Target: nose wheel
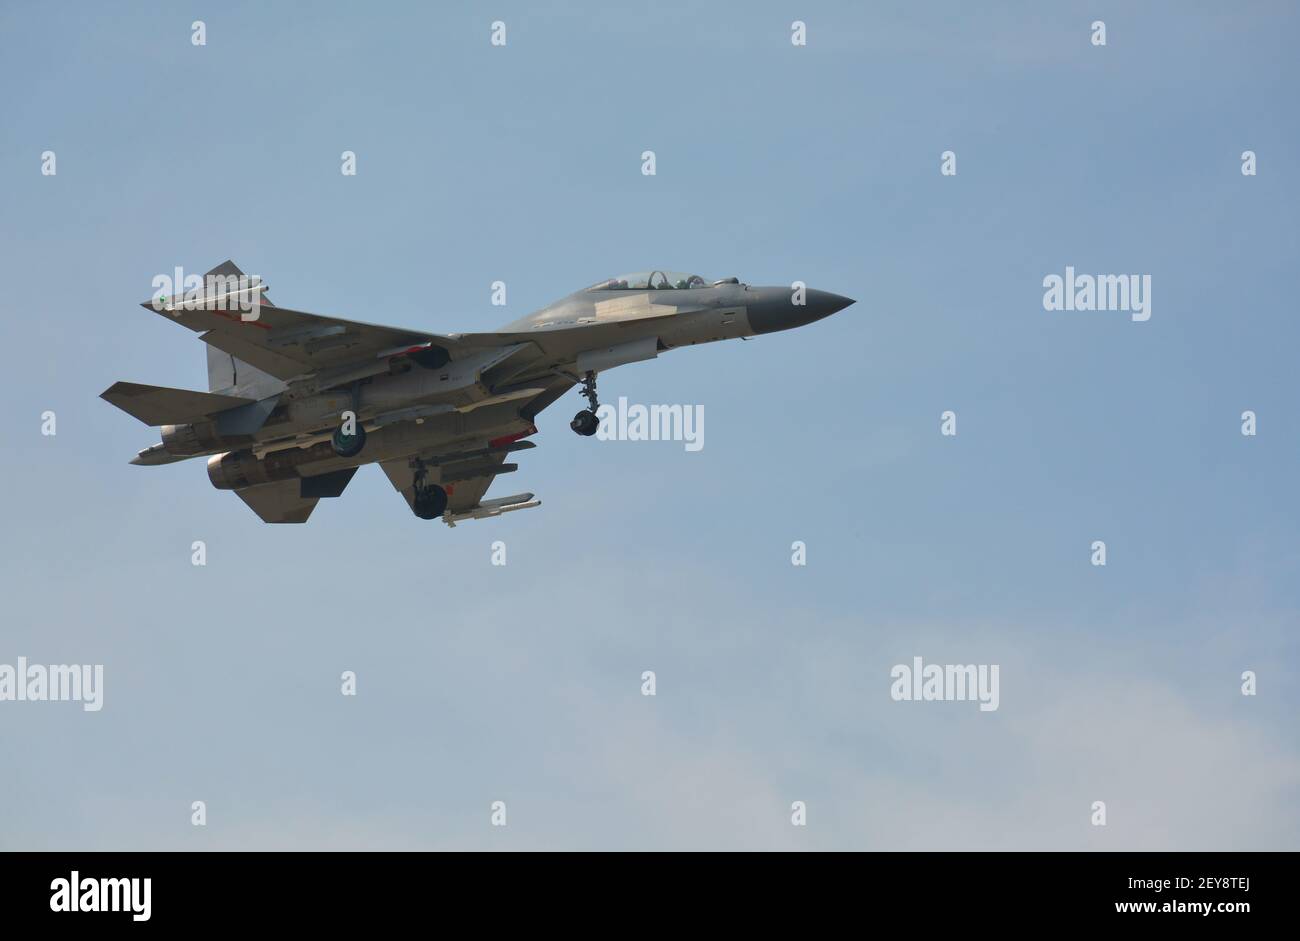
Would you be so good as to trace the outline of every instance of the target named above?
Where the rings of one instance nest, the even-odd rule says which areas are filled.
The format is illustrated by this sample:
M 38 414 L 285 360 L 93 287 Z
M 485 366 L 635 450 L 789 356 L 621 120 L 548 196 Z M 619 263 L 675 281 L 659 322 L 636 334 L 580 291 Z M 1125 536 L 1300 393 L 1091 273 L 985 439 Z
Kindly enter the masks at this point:
M 582 383 L 581 394 L 587 398 L 589 403 L 589 408 L 576 414 L 570 425 L 571 429 L 579 435 L 588 437 L 595 434 L 599 426 L 599 420 L 596 413 L 599 406 L 596 389 L 596 375 L 594 371 L 586 371 Z
M 598 429 L 599 421 L 596 415 L 590 411 L 584 410 L 577 413 L 570 424 L 571 429 L 576 433 L 582 436 L 591 436 L 595 434 Z

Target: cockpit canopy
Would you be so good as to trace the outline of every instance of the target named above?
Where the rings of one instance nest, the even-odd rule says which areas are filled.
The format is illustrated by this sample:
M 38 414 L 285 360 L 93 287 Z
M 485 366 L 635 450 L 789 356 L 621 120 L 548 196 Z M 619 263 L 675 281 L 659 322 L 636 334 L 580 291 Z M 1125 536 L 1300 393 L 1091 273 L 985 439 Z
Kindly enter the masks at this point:
M 709 287 L 711 283 L 699 275 L 680 272 L 655 270 L 651 271 L 626 274 L 600 282 L 590 287 L 588 291 L 645 290 L 657 290 L 670 289 L 683 290 Z

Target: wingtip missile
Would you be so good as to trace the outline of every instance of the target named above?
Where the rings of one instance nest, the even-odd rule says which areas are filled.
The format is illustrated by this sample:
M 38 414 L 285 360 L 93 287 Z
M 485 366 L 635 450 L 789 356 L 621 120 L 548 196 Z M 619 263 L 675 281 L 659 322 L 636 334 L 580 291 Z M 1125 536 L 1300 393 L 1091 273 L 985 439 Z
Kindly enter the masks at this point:
M 469 510 L 458 513 L 444 512 L 443 521 L 450 527 L 454 527 L 457 523 L 468 520 L 494 517 L 509 512 L 540 506 L 542 501 L 534 499 L 533 493 L 522 493 L 514 495 L 480 502 L 479 505 Z

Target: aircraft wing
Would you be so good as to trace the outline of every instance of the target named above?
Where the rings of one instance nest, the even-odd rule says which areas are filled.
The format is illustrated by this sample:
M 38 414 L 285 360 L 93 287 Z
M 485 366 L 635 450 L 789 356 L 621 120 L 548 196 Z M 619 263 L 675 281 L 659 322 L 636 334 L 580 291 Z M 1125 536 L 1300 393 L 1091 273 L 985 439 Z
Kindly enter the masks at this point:
M 465 513 L 477 507 L 499 473 L 507 466 L 511 472 L 518 466 L 514 464 L 504 465 L 506 454 L 501 454 L 471 466 L 467 465 L 460 470 L 460 479 L 442 484 L 448 492 L 448 501 L 447 512 L 453 514 Z M 456 465 L 452 464 L 444 472 L 444 482 L 449 472 L 453 476 L 457 476 Z M 472 472 L 473 476 L 463 476 L 467 471 Z
M 498 475 L 513 472 L 518 465 L 504 463 L 509 451 L 497 450 L 487 454 L 471 452 L 464 455 L 451 455 L 438 460 L 438 481 L 448 494 L 446 513 L 452 516 L 471 513 L 482 508 L 482 499 Z M 414 511 L 414 472 L 407 457 L 380 463 L 393 485 L 403 496 Z M 524 494 L 519 502 L 531 500 L 532 494 Z
M 200 334 L 205 342 L 281 380 L 286 380 L 338 366 L 353 364 L 429 342 L 431 335 L 412 330 L 363 323 L 262 304 L 255 320 L 244 320 L 239 310 L 193 309 L 157 310 L 151 301 L 141 305 Z
M 256 281 L 251 288 L 244 281 L 212 282 L 209 294 L 210 278 L 242 279 L 247 276 L 229 259 L 203 275 L 204 288 L 193 293 L 147 301 L 140 305 L 199 334 L 207 344 L 284 381 L 337 366 L 348 366 L 433 342 L 445 347 L 460 346 L 453 341 L 417 330 L 378 325 L 298 311 L 272 304 L 265 296 L 265 287 Z M 260 299 L 256 313 L 238 308 L 255 295 Z

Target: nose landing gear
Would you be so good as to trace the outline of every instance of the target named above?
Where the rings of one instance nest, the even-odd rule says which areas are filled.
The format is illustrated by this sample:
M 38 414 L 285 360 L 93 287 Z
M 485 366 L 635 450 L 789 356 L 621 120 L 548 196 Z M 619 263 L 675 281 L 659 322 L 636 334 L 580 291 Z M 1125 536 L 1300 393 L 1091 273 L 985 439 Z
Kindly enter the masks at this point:
M 592 411 L 584 410 L 577 413 L 570 424 L 571 429 L 576 433 L 582 436 L 591 436 L 595 434 L 598 429 L 599 421 L 596 415 Z
M 598 402 L 596 388 L 596 375 L 594 371 L 587 371 L 582 381 L 581 394 L 587 398 L 589 403 L 589 408 L 576 414 L 570 425 L 571 429 L 577 434 L 588 437 L 595 434 L 599 426 L 599 420 L 597 416 Z

